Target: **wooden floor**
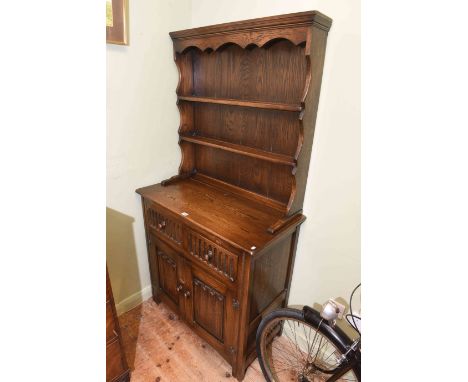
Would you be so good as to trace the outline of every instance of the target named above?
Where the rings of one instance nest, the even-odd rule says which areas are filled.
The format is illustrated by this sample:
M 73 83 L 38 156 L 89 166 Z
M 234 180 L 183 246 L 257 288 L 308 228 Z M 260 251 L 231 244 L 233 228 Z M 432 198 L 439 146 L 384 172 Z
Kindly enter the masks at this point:
M 237 381 L 231 374 L 231 367 L 213 348 L 190 330 L 188 326 L 184 323 L 163 304 L 158 305 L 151 299 L 119 317 L 127 360 L 132 371 L 131 382 L 186 382 L 218 382 Z M 244 382 L 265 382 L 257 360 L 248 368 Z

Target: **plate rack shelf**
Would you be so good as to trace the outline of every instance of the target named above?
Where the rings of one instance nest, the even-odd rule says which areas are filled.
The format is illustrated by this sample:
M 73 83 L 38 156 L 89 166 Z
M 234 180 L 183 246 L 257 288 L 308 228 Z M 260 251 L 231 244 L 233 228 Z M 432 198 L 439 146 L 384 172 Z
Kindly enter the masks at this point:
M 181 117 L 179 130 L 182 161 L 179 171 L 180 178 L 185 179 L 191 174 L 200 173 L 238 188 L 250 191 L 249 195 L 260 200 L 269 199 L 284 212 L 283 222 L 302 210 L 309 165 L 323 66 L 327 33 L 331 23 L 329 18 L 317 12 L 305 12 L 281 17 L 264 18 L 261 26 L 250 21 L 237 26 L 232 25 L 223 30 L 208 27 L 170 33 L 174 43 L 174 57 L 180 74 L 177 89 L 177 101 Z

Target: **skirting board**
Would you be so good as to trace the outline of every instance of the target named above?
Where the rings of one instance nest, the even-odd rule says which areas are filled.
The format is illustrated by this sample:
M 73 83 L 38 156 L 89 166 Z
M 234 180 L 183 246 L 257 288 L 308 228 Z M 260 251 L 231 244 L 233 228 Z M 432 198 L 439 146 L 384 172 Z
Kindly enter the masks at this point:
M 116 304 L 116 309 L 118 317 L 119 316 L 124 313 L 134 308 L 139 305 L 143 302 L 152 297 L 152 289 L 151 285 L 150 285 L 137 292 L 131 295 L 120 302 Z

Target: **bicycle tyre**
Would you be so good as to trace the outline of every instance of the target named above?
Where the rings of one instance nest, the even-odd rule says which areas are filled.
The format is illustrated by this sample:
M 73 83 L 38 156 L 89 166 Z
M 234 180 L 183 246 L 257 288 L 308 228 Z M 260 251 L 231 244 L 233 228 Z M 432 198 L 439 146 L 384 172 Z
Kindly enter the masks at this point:
M 265 329 L 271 329 L 272 324 L 281 320 L 294 320 L 308 325 L 313 328 L 329 341 L 336 349 L 339 353 L 344 354 L 352 343 L 352 340 L 341 330 L 337 327 L 333 328 L 328 325 L 325 321 L 321 319 L 319 312 L 310 307 L 306 307 L 302 310 L 286 308 L 275 310 L 266 315 L 261 322 L 258 328 L 256 336 L 256 347 L 259 363 L 262 371 L 267 382 L 275 382 L 278 380 L 273 377 L 264 352 L 266 352 L 264 337 L 268 335 Z M 360 382 L 360 364 L 356 364 L 352 370 L 356 380 Z

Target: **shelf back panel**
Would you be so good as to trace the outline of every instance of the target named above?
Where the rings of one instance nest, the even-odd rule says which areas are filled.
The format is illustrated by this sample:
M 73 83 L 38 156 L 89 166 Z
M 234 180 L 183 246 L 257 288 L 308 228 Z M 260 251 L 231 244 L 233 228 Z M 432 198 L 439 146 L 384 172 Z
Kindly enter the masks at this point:
M 286 204 L 291 193 L 293 178 L 290 166 L 267 162 L 262 160 L 224 151 L 214 148 L 203 146 L 196 146 L 194 149 L 194 164 L 196 169 L 201 173 L 228 183 L 248 190 Z
M 189 70 L 182 70 L 182 83 L 188 82 L 180 87 L 180 94 L 233 99 L 293 103 L 301 102 L 307 71 L 307 64 L 303 44 L 297 46 L 287 40 L 278 39 L 261 48 L 254 46 L 244 49 L 234 44 L 228 44 L 216 51 L 203 51 L 193 48 L 187 51 L 181 55 L 191 55 L 192 61 L 181 57 L 180 66 L 191 66 L 193 78 L 189 75 Z M 190 88 L 192 88 L 192 94 L 185 93 Z
M 261 110 L 249 108 L 223 105 L 194 103 L 193 111 L 193 131 L 197 135 L 255 148 L 266 151 L 285 155 L 294 156 L 297 148 L 300 130 L 300 122 L 296 113 L 270 110 Z

